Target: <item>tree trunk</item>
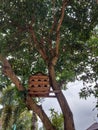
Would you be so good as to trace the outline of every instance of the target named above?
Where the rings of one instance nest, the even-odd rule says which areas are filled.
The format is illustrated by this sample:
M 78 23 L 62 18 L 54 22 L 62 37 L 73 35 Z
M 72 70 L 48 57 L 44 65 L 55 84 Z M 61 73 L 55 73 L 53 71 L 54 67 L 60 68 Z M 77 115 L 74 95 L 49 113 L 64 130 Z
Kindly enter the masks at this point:
M 50 80 L 53 90 L 59 90 L 59 93 L 56 93 L 57 99 L 60 105 L 64 118 L 64 130 L 75 130 L 73 118 L 73 116 L 68 104 L 66 99 L 61 90 L 59 85 L 57 83 L 55 77 L 55 72 L 54 67 L 51 63 L 51 65 L 49 65 L 49 72 Z
M 31 119 L 32 123 L 31 130 L 37 130 L 38 125 L 37 124 L 37 118 L 36 113 L 32 111 L 32 121 Z

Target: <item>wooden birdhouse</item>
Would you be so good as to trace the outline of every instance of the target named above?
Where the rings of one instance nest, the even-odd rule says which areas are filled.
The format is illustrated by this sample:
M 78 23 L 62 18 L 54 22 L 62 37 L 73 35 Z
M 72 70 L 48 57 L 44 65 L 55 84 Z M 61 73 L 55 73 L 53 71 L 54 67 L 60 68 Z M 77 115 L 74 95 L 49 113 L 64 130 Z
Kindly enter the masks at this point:
M 28 92 L 30 96 L 35 97 L 48 97 L 49 95 L 50 88 L 49 77 L 46 75 L 42 73 L 37 73 L 33 75 L 29 78 L 29 85 Z

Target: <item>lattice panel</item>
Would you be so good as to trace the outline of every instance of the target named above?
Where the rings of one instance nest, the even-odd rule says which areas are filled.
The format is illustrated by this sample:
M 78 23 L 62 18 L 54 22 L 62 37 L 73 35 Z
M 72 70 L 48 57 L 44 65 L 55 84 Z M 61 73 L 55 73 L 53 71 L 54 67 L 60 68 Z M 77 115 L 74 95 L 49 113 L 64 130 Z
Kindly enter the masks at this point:
M 28 91 L 31 96 L 39 96 L 37 97 L 42 96 L 43 97 L 44 96 L 48 96 L 49 94 L 50 86 L 49 81 L 49 77 L 48 76 L 41 73 L 36 73 L 38 74 L 32 75 L 29 79 L 29 86 Z

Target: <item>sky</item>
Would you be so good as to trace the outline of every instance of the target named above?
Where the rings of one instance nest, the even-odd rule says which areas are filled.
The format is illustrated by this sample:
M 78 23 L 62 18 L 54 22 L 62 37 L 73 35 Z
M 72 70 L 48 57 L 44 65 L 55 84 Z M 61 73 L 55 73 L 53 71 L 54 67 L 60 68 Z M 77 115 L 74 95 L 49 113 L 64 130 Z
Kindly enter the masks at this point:
M 68 89 L 64 91 L 63 89 L 63 92 L 67 100 L 73 114 L 75 126 L 75 130 L 85 130 L 95 122 L 97 122 L 98 121 L 97 116 L 98 111 L 95 109 L 96 99 L 92 96 L 88 98 L 86 99 L 88 100 L 82 99 L 80 99 L 79 94 L 80 90 L 83 86 L 83 85 L 82 81 L 76 81 L 72 83 L 68 83 L 67 87 Z M 42 104 L 43 106 L 43 108 L 48 115 L 49 115 L 49 110 L 50 108 L 54 108 L 56 112 L 57 111 L 60 112 L 61 110 L 57 101 L 56 98 L 45 98 Z

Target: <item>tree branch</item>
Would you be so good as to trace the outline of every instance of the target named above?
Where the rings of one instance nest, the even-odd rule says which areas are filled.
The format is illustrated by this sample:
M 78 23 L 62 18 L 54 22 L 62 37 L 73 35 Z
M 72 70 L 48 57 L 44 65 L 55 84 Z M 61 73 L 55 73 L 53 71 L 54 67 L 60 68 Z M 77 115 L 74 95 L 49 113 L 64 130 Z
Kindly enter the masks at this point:
M 65 7 L 66 7 L 68 2 L 66 1 L 68 0 L 64 0 L 62 4 L 61 15 L 60 19 L 59 20 L 56 32 L 57 33 L 56 40 L 56 55 L 58 55 L 59 51 L 60 37 L 60 30 L 64 17 Z
M 57 1 L 53 0 L 52 0 L 53 10 L 52 12 L 53 16 L 53 23 L 50 31 L 50 35 L 51 35 L 57 23 L 56 16 L 55 3 Z
M 25 99 L 26 97 L 26 102 L 25 102 L 28 108 L 29 108 L 35 112 L 40 118 L 44 124 L 44 126 L 45 126 L 47 130 L 56 130 L 52 124 L 51 123 L 49 119 L 44 111 L 41 106 L 37 105 L 34 101 L 35 100 L 31 100 L 33 99 L 28 95 L 26 95 Z M 0 53 L 0 61 L 2 62 L 3 66 L 3 71 L 6 76 L 11 79 L 14 84 L 15 84 L 19 91 L 24 91 L 25 89 L 22 85 L 20 81 L 16 76 L 12 69 L 10 64 L 6 58 L 4 58 Z
M 60 37 L 60 29 L 64 18 L 65 8 L 67 5 L 68 1 L 67 0 L 63 0 L 62 4 L 61 15 L 59 20 L 58 23 L 56 30 L 56 39 L 55 52 L 54 52 L 55 54 L 52 60 L 52 64 L 55 65 L 58 59 L 59 51 Z M 53 52 L 54 50 L 55 49 L 52 50 Z M 55 21 L 54 20 L 54 22 L 55 22 Z M 53 24 L 54 26 L 54 23 Z
M 41 55 L 43 59 L 47 62 L 48 56 L 47 58 L 46 51 L 42 45 L 40 45 L 40 44 L 37 40 L 35 33 L 33 29 L 33 27 L 29 27 L 31 28 L 29 30 L 35 45 L 37 49 Z
M 61 27 L 62 22 L 64 18 L 65 7 L 67 6 L 68 1 L 67 0 L 63 0 L 62 4 L 61 15 L 60 19 L 59 20 L 57 28 L 57 32 L 59 32 Z
M 4 75 L 5 75 L 12 80 L 12 81 L 17 87 L 19 91 L 21 91 L 25 90 L 18 78 L 17 76 L 16 78 L 16 76 L 12 69 L 10 64 L 6 58 L 4 58 L 1 54 L 0 56 L 0 60 L 2 63 L 3 67 L 3 71 Z

